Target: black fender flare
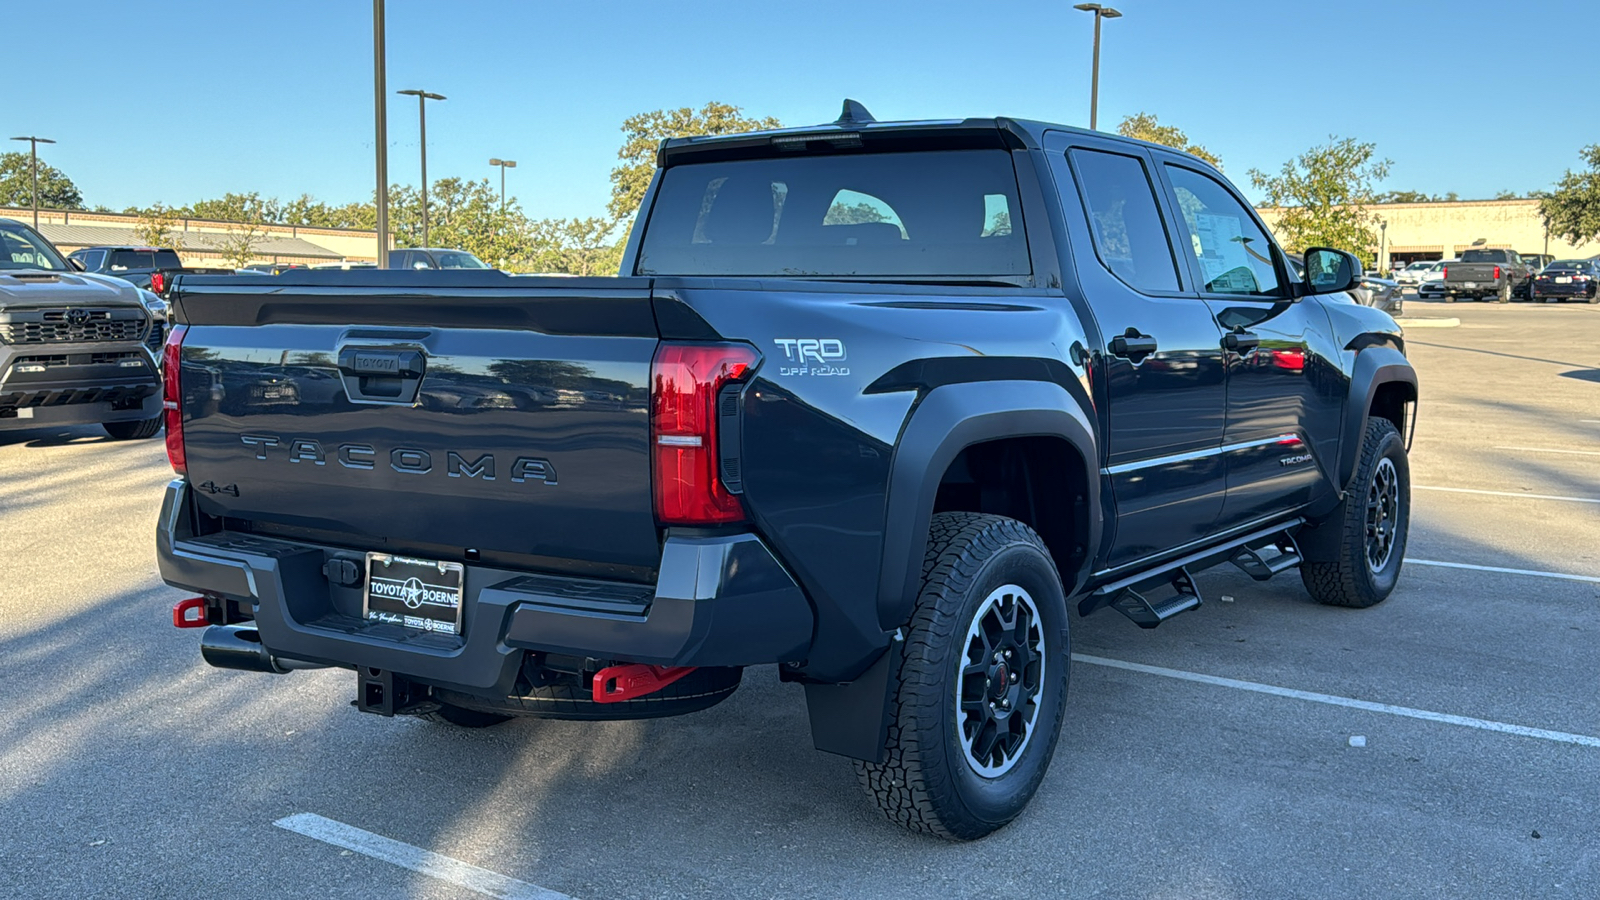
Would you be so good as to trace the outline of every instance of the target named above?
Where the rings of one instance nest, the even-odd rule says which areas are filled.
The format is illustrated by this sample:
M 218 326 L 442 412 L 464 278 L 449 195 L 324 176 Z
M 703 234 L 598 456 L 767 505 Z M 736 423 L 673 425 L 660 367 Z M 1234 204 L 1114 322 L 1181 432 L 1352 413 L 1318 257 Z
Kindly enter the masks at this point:
M 1085 460 L 1088 509 L 1099 511 L 1098 449 L 1091 414 L 1084 403 L 1057 382 L 1010 380 L 947 384 L 929 391 L 914 409 L 897 442 L 890 473 L 878 597 L 879 623 L 889 633 L 908 620 L 919 586 L 933 509 L 941 478 L 957 455 L 969 446 L 998 439 L 1035 436 L 1060 437 L 1072 445 Z M 1101 521 L 1092 514 L 1083 568 L 1079 572 L 1061 573 L 1068 597 L 1084 582 L 1100 539 Z
M 1412 398 L 1417 398 L 1418 380 L 1416 370 L 1402 352 L 1393 346 L 1373 345 L 1359 351 L 1355 360 L 1344 414 L 1337 473 L 1337 483 L 1341 491 L 1348 489 L 1358 464 L 1368 413 L 1380 388 L 1386 384 L 1399 383 L 1409 385 Z

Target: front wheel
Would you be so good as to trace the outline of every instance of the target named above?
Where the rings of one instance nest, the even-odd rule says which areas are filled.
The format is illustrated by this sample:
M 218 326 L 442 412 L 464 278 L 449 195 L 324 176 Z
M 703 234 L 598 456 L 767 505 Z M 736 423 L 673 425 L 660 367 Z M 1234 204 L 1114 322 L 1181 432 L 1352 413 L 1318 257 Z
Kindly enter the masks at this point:
M 102 427 L 112 439 L 121 440 L 147 439 L 153 437 L 161 430 L 163 423 L 163 417 L 158 415 L 152 419 L 102 423 Z
M 1409 465 L 1403 441 L 1396 426 L 1388 420 L 1373 417 L 1367 421 L 1356 478 L 1339 507 L 1321 527 L 1338 528 L 1338 554 L 1334 560 L 1301 564 L 1302 581 L 1314 600 L 1322 604 L 1361 608 L 1373 606 L 1387 598 L 1396 586 L 1405 553 L 1409 524 Z
M 994 515 L 954 512 L 934 515 L 924 567 L 924 579 L 903 644 L 884 763 L 856 762 L 859 782 L 890 819 L 910 829 L 956 840 L 974 840 L 995 831 L 1018 816 L 1037 790 L 1056 748 L 1068 682 L 1069 650 L 1068 620 L 1062 584 L 1050 554 L 1037 534 L 1018 521 Z

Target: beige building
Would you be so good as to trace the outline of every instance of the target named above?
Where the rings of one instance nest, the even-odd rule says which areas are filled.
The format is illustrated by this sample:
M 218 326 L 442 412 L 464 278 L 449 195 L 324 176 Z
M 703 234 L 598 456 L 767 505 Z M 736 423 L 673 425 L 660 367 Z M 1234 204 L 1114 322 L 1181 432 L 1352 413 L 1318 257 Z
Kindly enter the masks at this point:
M 250 262 L 315 264 L 338 262 L 376 262 L 377 234 L 371 231 L 280 225 L 259 225 L 262 237 Z M 137 215 L 65 210 L 39 210 L 39 231 L 64 253 L 97 245 L 137 246 L 143 243 L 135 237 Z M 179 219 L 173 224 L 177 237 L 173 247 L 188 266 L 225 266 L 217 246 L 239 224 L 195 219 Z M 0 208 L 0 216 L 32 224 L 31 208 Z
M 1378 204 L 1368 208 L 1385 227 L 1378 229 L 1382 246 L 1368 249 L 1380 252 L 1377 269 L 1384 270 L 1418 260 L 1452 259 L 1473 246 L 1509 249 L 1525 254 L 1549 253 L 1557 258 L 1585 258 L 1600 254 L 1600 244 L 1573 245 L 1548 233 L 1538 210 L 1538 201 L 1530 199 Z M 1270 228 L 1282 213 L 1277 208 L 1258 210 Z

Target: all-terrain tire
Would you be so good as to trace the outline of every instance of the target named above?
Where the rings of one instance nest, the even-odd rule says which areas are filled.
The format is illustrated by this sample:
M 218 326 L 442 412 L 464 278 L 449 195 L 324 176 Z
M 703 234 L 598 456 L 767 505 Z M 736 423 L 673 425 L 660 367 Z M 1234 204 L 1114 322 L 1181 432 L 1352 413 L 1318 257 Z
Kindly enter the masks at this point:
M 449 704 L 441 704 L 438 710 L 418 715 L 419 719 L 430 722 L 474 729 L 493 726 L 510 720 L 512 716 L 470 709 Z
M 1497 294 L 1497 302 L 1502 304 L 1509 303 L 1512 298 L 1513 288 L 1508 279 L 1499 290 Z
M 163 424 L 163 417 L 159 415 L 151 419 L 102 423 L 102 427 L 113 440 L 125 440 L 148 439 L 160 432 Z
M 1043 779 L 1058 740 L 1068 682 L 1069 642 L 1067 610 L 1060 577 L 1041 538 L 1021 522 L 994 515 L 951 511 L 933 516 L 922 583 L 903 643 L 884 763 L 855 762 L 859 782 L 889 819 L 909 829 L 955 840 L 978 839 L 1007 824 L 1022 812 Z
M 1388 597 L 1396 585 L 1403 562 L 1409 528 L 1409 467 L 1403 441 L 1394 423 L 1374 416 L 1367 421 L 1356 477 L 1344 500 L 1321 527 L 1339 528 L 1339 550 L 1335 561 L 1307 562 L 1301 565 L 1302 581 L 1313 599 L 1322 604 L 1359 608 L 1374 606 Z

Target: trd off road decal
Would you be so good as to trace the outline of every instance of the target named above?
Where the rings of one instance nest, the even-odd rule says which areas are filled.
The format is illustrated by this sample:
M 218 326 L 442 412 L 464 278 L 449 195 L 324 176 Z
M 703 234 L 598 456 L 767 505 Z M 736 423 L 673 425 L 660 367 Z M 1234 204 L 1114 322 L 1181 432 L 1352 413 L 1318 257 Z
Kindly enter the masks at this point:
M 779 366 L 779 376 L 848 376 L 851 369 L 840 364 L 848 357 L 844 345 L 840 339 L 774 339 L 774 343 L 783 348 L 789 364 Z

